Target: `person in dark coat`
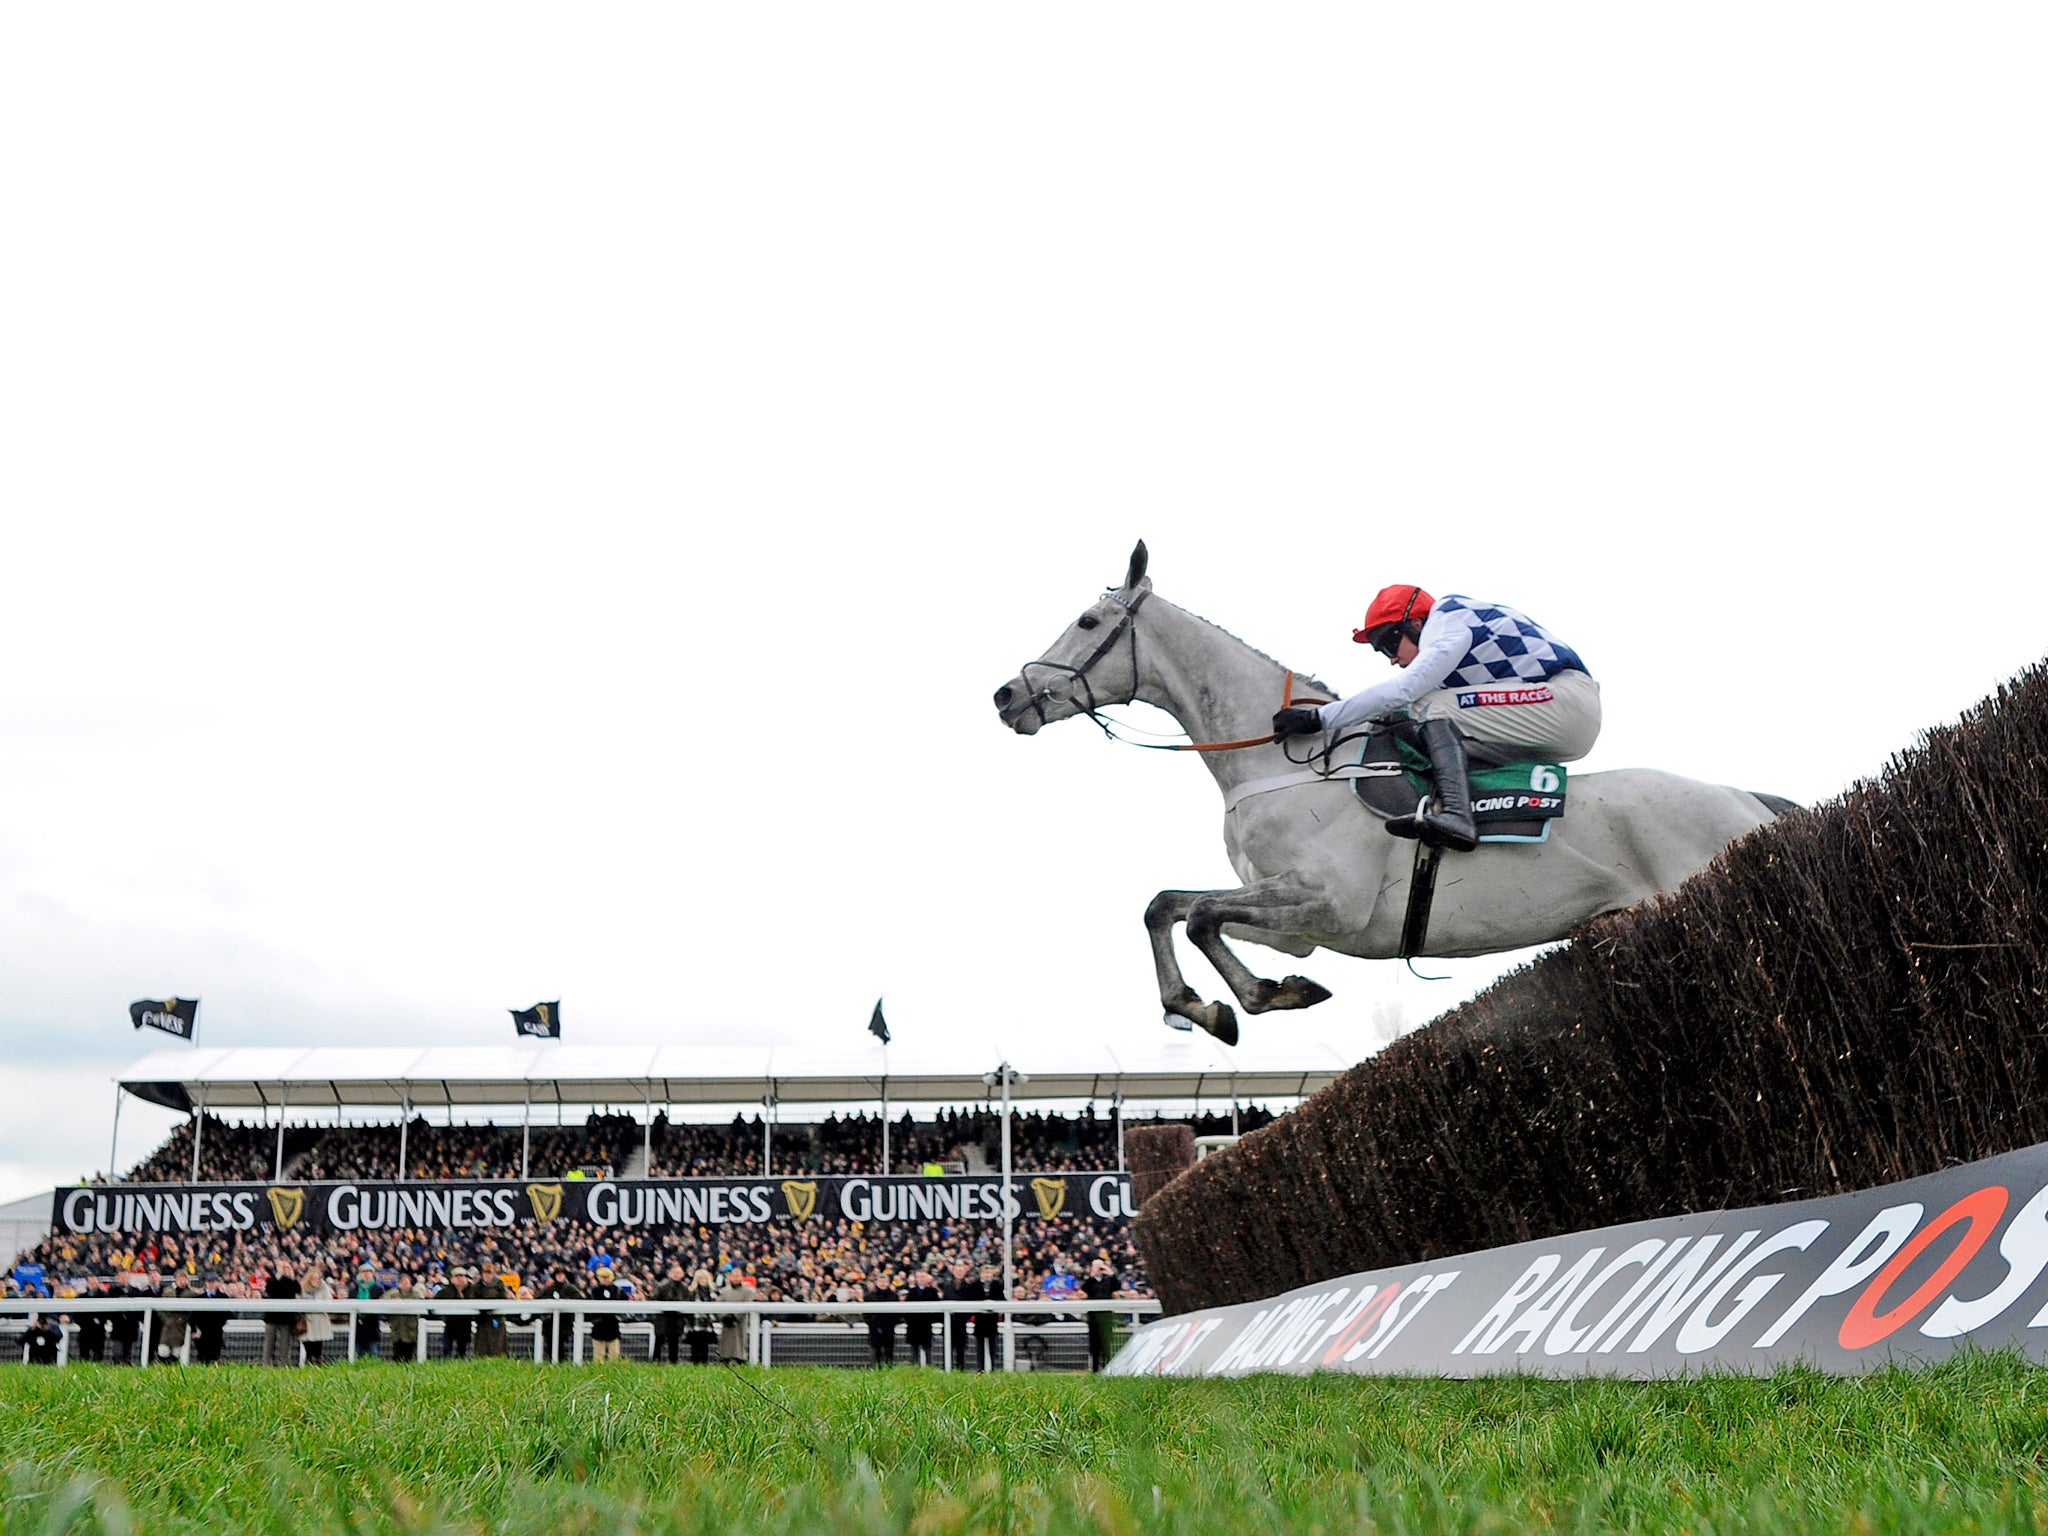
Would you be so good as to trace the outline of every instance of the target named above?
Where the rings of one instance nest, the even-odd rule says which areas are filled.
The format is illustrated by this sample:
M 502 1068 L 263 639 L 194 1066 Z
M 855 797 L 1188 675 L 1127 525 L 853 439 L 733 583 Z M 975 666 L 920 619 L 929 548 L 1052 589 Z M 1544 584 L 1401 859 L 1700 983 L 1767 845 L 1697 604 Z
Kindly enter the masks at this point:
M 477 1315 L 475 1326 L 475 1353 L 477 1358 L 505 1358 L 508 1352 L 509 1317 L 504 1311 L 490 1310 Z M 473 1293 L 479 1301 L 512 1300 L 513 1292 L 506 1284 L 502 1275 L 493 1267 L 478 1280 Z
M 935 1313 L 909 1314 L 905 1320 L 905 1338 L 912 1365 L 926 1366 L 932 1365 Z M 905 1291 L 903 1299 L 910 1302 L 937 1302 L 943 1299 L 930 1274 L 921 1269 L 912 1274 L 910 1287 Z
M 412 1363 L 418 1360 L 418 1348 L 423 1318 L 416 1312 L 396 1312 L 391 1315 L 389 1329 L 392 1358 L 394 1362 Z M 396 1301 L 413 1301 L 425 1299 L 411 1275 L 402 1274 L 397 1285 L 388 1292 Z
M 158 1329 L 153 1349 L 156 1361 L 160 1363 L 182 1363 L 190 1331 L 191 1313 L 173 1309 L 159 1312 L 157 1316 Z M 166 1299 L 190 1299 L 196 1294 L 187 1283 L 184 1274 L 166 1267 L 162 1275 L 160 1295 Z
M 99 1362 L 104 1360 L 108 1333 L 108 1315 L 104 1311 L 81 1312 L 77 1318 L 77 1332 L 73 1346 L 73 1357 L 79 1360 Z M 86 1299 L 103 1300 L 109 1293 L 103 1281 L 94 1280 L 86 1291 Z
M 475 1314 L 465 1311 L 445 1315 L 442 1344 L 442 1357 L 460 1359 L 469 1357 L 475 1323 Z M 436 1293 L 439 1298 L 451 1301 L 469 1302 L 475 1297 L 471 1281 L 472 1271 L 459 1265 L 451 1273 L 449 1281 Z
M 1106 1366 L 1113 1351 L 1114 1313 L 1104 1310 L 1087 1312 L 1086 1324 L 1091 1372 L 1100 1372 Z M 1083 1296 L 1092 1301 L 1115 1299 L 1120 1286 L 1107 1259 L 1099 1257 L 1090 1264 L 1088 1273 L 1081 1282 L 1080 1289 Z
M 378 1314 L 365 1311 L 354 1316 L 355 1357 L 360 1360 L 377 1359 L 380 1352 L 382 1325 Z M 352 1289 L 346 1294 L 357 1300 L 375 1300 L 384 1294 L 384 1288 L 376 1282 L 374 1266 L 365 1264 L 358 1267 Z
M 622 1358 L 621 1316 L 614 1311 L 592 1314 L 589 1335 L 591 1341 L 593 1362 L 616 1361 Z M 598 1284 L 591 1293 L 590 1299 L 603 1302 L 623 1302 L 631 1299 L 630 1290 L 615 1283 L 615 1272 L 608 1266 L 600 1266 L 595 1273 Z
M 298 1336 L 303 1322 L 302 1315 L 284 1311 L 265 1311 L 263 1315 L 264 1333 L 261 1359 L 263 1364 L 289 1367 L 297 1365 L 299 1352 Z M 280 1261 L 275 1272 L 266 1279 L 262 1293 L 265 1300 L 296 1300 L 301 1294 L 300 1284 L 287 1263 Z
M 542 1317 L 544 1359 L 558 1363 L 569 1357 L 573 1349 L 573 1332 L 576 1316 L 571 1312 L 563 1312 Z M 558 1263 L 553 1269 L 551 1280 L 538 1291 L 538 1299 L 565 1300 L 584 1299 L 584 1292 L 575 1282 L 567 1266 Z
M 893 1312 L 869 1313 L 866 1319 L 871 1355 L 871 1363 L 874 1367 L 891 1366 L 895 1363 L 896 1339 L 899 1317 Z M 899 1299 L 885 1272 L 877 1268 L 862 1299 L 870 1303 L 889 1303 Z
M 113 1347 L 114 1363 L 124 1365 L 134 1363 L 141 1330 L 141 1313 L 124 1311 L 106 1314 L 109 1339 Z
M 678 1312 L 663 1310 L 655 1315 L 656 1334 L 650 1363 L 658 1363 L 665 1351 L 669 1364 L 680 1364 L 686 1317 Z M 691 1287 L 679 1262 L 670 1266 L 664 1279 L 653 1288 L 650 1299 L 661 1302 L 692 1301 Z
M 952 1369 L 965 1371 L 974 1368 L 969 1346 L 970 1311 L 958 1310 L 947 1315 L 950 1365 Z M 941 1298 L 950 1302 L 972 1302 L 984 1299 L 980 1285 L 966 1261 L 955 1261 L 941 1289 Z
M 974 1315 L 974 1329 L 976 1370 L 997 1371 L 1002 1369 L 1001 1316 L 994 1312 L 979 1312 Z M 993 1266 L 984 1266 L 981 1272 L 981 1291 L 983 1300 L 1002 1300 L 1003 1296 L 1000 1270 Z
M 27 1364 L 56 1366 L 62 1338 L 62 1327 L 57 1321 L 47 1316 L 38 1315 L 30 1318 L 24 1341 L 27 1352 Z
M 224 1333 L 230 1314 L 225 1311 L 202 1310 L 192 1313 L 191 1331 L 193 1360 L 197 1363 L 207 1365 L 218 1363 L 224 1351 Z M 217 1276 L 208 1275 L 204 1280 L 201 1295 L 208 1299 L 222 1299 L 224 1294 Z

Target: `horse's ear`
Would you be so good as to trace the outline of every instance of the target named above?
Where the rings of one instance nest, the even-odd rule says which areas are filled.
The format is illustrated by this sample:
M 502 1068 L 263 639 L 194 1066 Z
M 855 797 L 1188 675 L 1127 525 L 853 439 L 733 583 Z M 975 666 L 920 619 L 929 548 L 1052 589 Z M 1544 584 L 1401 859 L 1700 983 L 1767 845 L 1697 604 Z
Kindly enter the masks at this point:
M 1123 585 L 1126 590 L 1137 587 L 1145 579 L 1149 557 L 1145 543 L 1141 539 L 1136 545 L 1132 554 L 1128 571 Z

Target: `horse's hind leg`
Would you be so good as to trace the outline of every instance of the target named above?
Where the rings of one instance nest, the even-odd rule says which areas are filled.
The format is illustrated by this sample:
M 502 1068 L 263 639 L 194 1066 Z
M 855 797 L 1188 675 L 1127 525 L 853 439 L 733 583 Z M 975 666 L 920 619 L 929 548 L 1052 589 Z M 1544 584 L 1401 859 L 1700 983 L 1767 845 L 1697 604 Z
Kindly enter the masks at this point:
M 1234 891 L 1206 893 L 1193 901 L 1185 916 L 1189 938 L 1220 973 L 1248 1013 L 1305 1008 L 1329 998 L 1329 991 L 1306 977 L 1292 975 L 1277 983 L 1257 976 L 1230 950 L 1221 933 L 1225 924 L 1287 934 L 1320 927 L 1326 933 L 1331 925 L 1326 904 L 1310 886 L 1293 876 L 1281 876 Z
M 1176 1017 L 1200 1027 L 1228 1044 L 1235 1044 L 1238 1032 L 1235 1013 L 1227 1004 L 1204 1001 L 1186 982 L 1175 953 L 1172 934 L 1173 926 L 1186 920 L 1190 909 L 1199 901 L 1219 893 L 1162 890 L 1146 908 L 1145 919 L 1152 948 L 1162 1004 L 1170 1023 Z

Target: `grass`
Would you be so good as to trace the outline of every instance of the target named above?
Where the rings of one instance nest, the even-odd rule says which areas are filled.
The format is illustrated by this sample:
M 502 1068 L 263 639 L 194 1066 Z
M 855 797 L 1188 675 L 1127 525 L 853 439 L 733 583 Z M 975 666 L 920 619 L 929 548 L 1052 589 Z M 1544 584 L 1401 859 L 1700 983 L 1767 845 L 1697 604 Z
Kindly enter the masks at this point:
M 1880 1532 L 2048 1530 L 2048 1373 L 2010 1356 L 1847 1380 L 1803 1373 L 1648 1384 L 1503 1378 L 1469 1383 L 1324 1377 L 1182 1382 L 782 1370 L 769 1374 L 629 1366 L 537 1369 L 525 1363 L 335 1367 L 313 1372 L 0 1368 L 0 1532 L 484 1531 L 518 1533 L 891 1532 L 1395 1532 L 1560 1530 Z

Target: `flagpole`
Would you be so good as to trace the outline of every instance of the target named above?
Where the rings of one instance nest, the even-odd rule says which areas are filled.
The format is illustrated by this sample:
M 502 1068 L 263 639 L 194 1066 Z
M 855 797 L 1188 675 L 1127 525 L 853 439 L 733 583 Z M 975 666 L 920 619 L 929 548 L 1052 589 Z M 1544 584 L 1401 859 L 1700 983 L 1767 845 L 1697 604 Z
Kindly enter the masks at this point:
M 123 1096 L 123 1086 L 117 1078 L 116 1083 L 116 1097 L 109 1157 L 106 1178 L 109 1183 L 118 1183 L 117 1162 L 118 1129 Z
M 1001 1142 L 1003 1197 L 1003 1300 L 1006 1304 L 1014 1299 L 1014 1272 L 1012 1194 L 1011 1083 L 1012 1070 L 1006 1059 L 999 1068 L 1002 1077 L 1003 1111 Z M 1006 1310 L 1002 1315 L 1003 1368 L 1006 1372 L 1014 1370 L 1014 1339 L 1012 1314 Z
M 199 1104 L 193 1120 L 194 1135 L 193 1140 L 192 1172 L 191 1177 L 194 1184 L 198 1183 L 201 1160 L 201 1141 L 203 1133 L 203 1119 L 205 1107 L 205 1083 L 200 1083 L 199 1088 Z
M 887 1177 L 890 1173 L 890 1109 L 888 1064 L 887 1059 L 888 1049 L 885 1041 L 883 1048 L 884 1061 L 881 1088 L 881 1101 L 882 1115 L 880 1176 Z

